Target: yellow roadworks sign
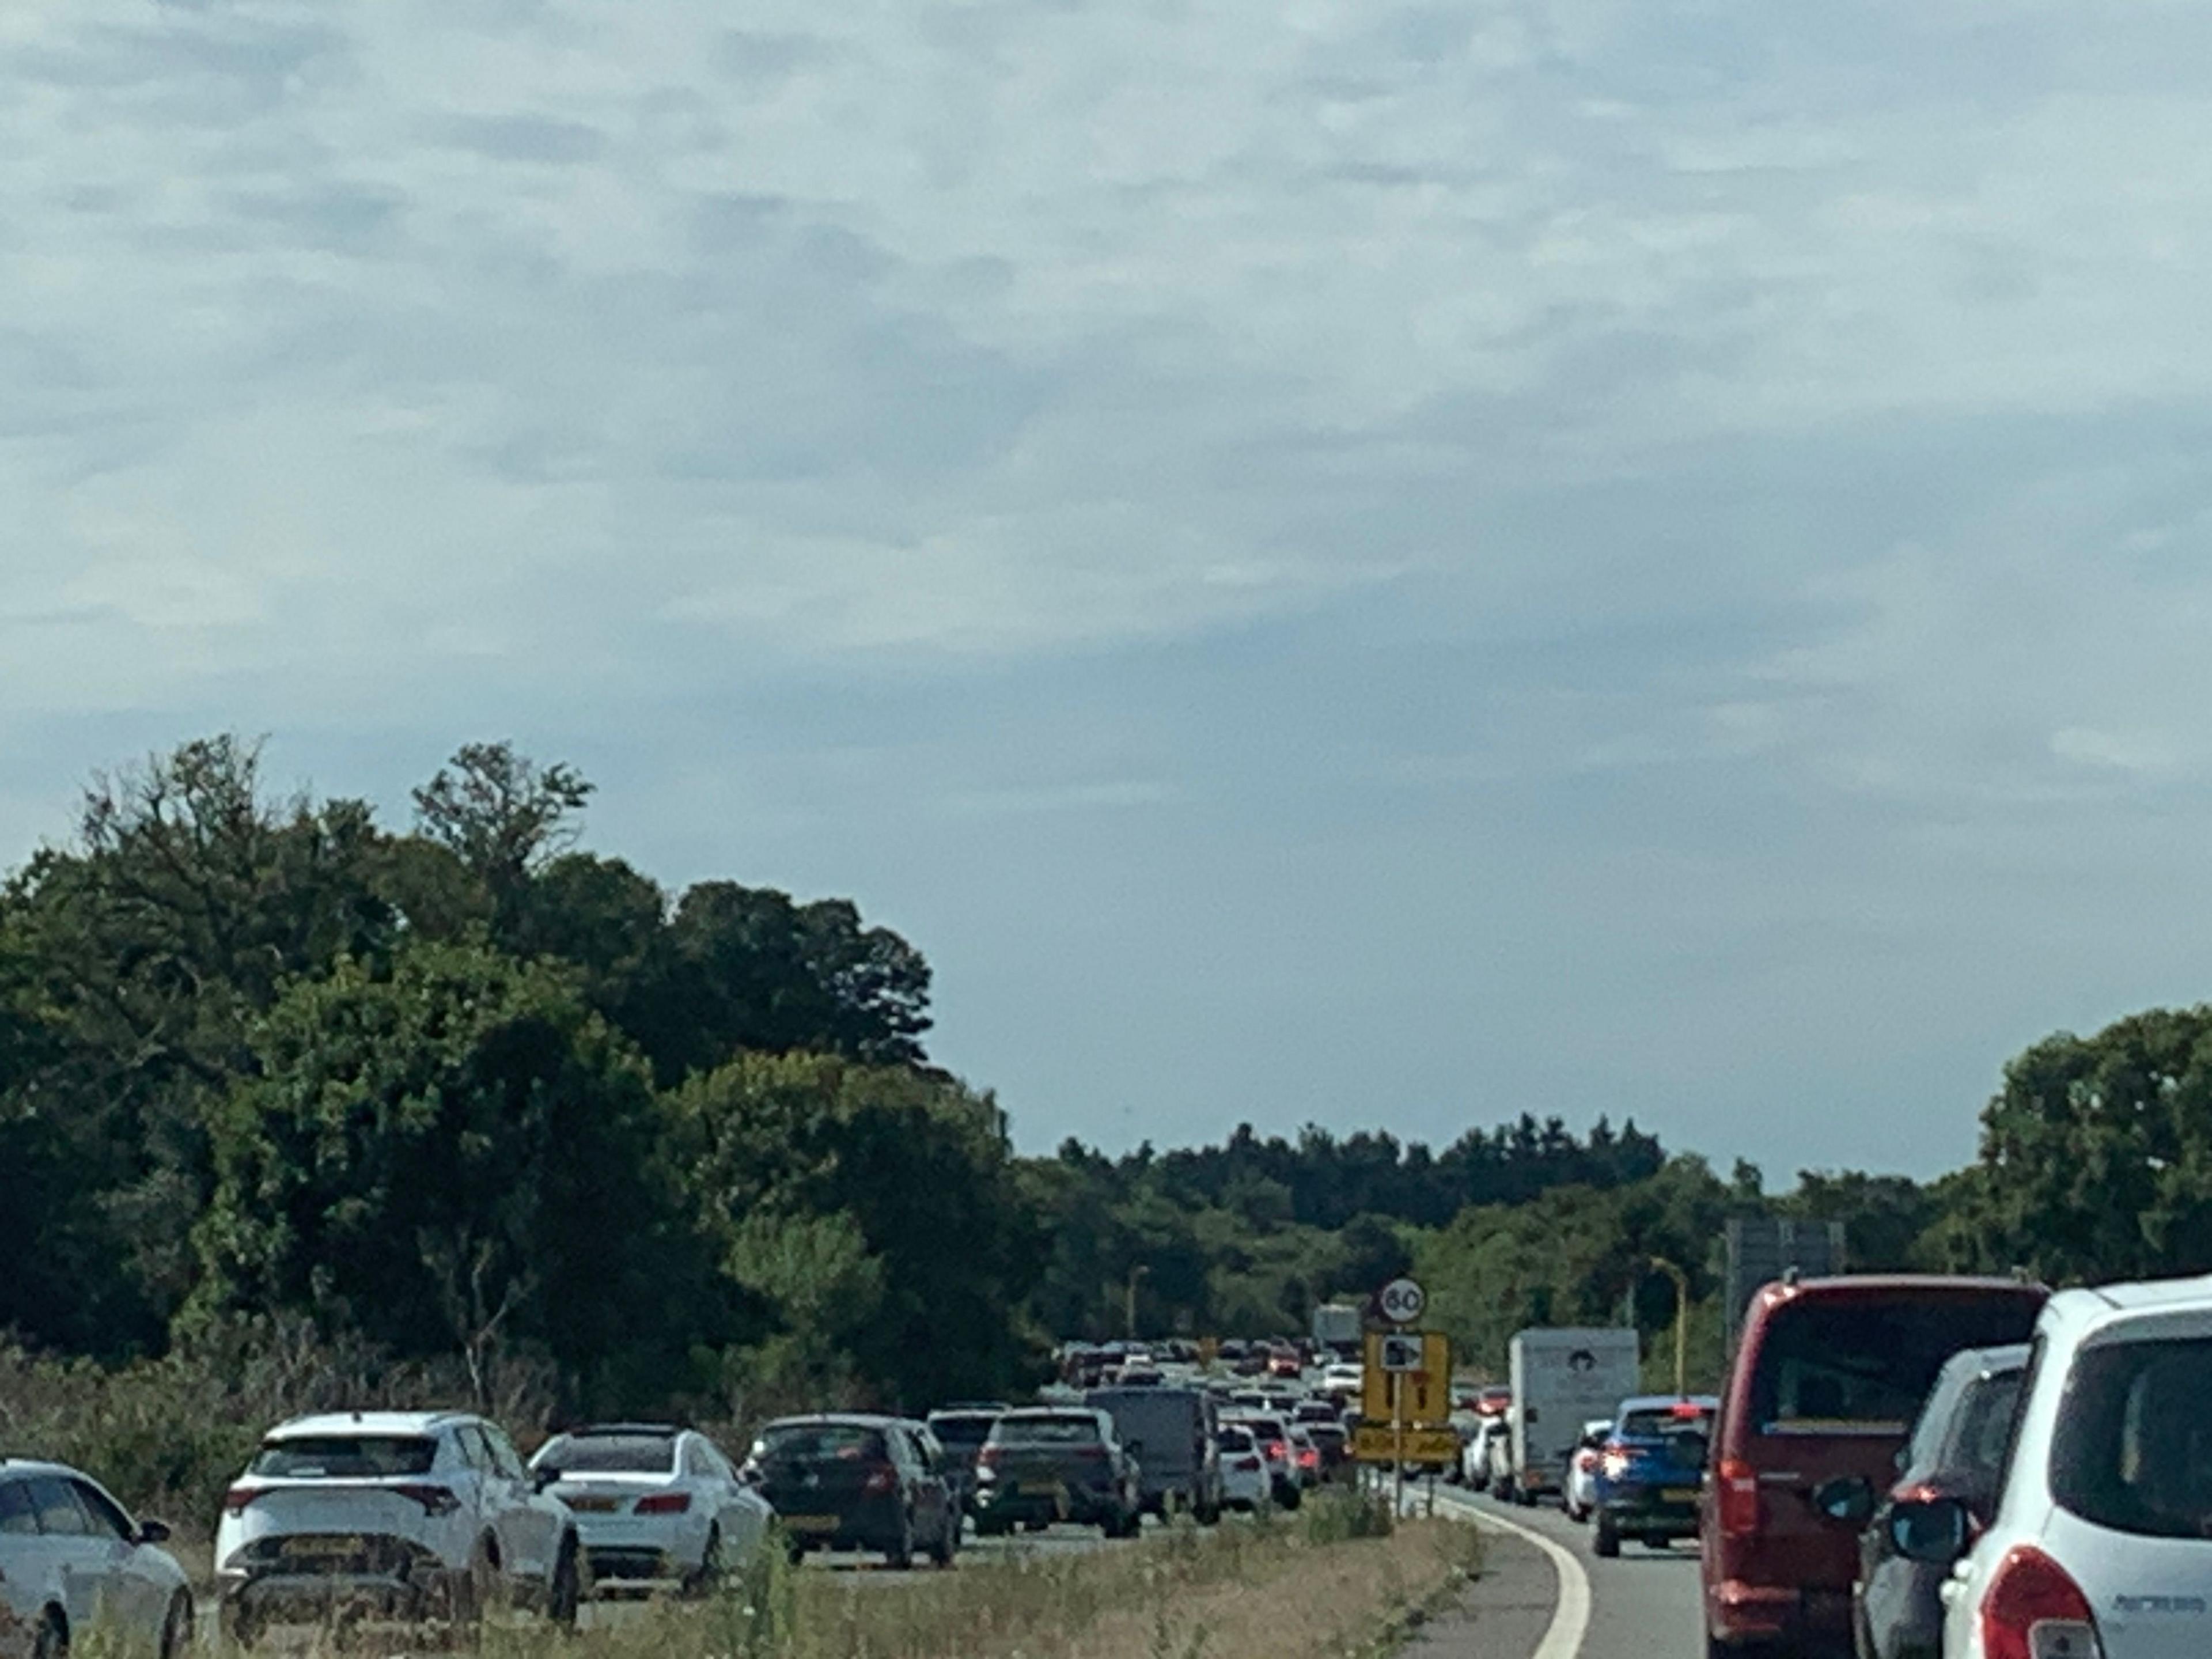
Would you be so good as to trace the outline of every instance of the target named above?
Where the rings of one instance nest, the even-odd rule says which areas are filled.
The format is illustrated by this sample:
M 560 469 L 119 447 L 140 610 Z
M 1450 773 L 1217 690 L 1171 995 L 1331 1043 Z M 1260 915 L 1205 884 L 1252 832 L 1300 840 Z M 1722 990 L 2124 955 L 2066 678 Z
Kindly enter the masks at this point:
M 1409 1427 L 1404 1436 L 1405 1461 L 1409 1466 L 1440 1465 L 1448 1468 L 1458 1463 L 1462 1446 L 1456 1431 L 1448 1428 Z M 1398 1437 L 1391 1426 L 1364 1423 L 1355 1431 L 1353 1454 L 1357 1462 L 1389 1463 L 1397 1460 Z
M 1403 1417 L 1411 1425 L 1443 1425 L 1452 1411 L 1450 1343 L 1442 1333 L 1370 1333 L 1367 1337 L 1361 1415 L 1375 1422 L 1391 1423 L 1398 1417 L 1393 1384 L 1403 1389 Z M 1419 1357 L 1417 1368 L 1408 1369 L 1398 1363 L 1397 1348 L 1418 1343 Z

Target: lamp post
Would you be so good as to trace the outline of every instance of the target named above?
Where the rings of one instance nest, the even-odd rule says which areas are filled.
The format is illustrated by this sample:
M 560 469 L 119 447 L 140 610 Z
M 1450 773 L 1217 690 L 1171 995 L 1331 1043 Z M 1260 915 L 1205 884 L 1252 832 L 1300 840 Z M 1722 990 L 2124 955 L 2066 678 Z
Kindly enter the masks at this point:
M 1675 1292 L 1675 1355 L 1674 1373 L 1675 1392 L 1678 1398 L 1686 1397 L 1686 1324 L 1689 1298 L 1687 1278 L 1683 1269 L 1668 1261 L 1656 1256 L 1650 1259 L 1650 1266 L 1666 1274 L 1672 1279 Z
M 1133 1342 L 1138 1337 L 1138 1295 L 1139 1281 L 1149 1274 L 1151 1270 L 1147 1264 L 1139 1263 L 1133 1267 L 1128 1277 L 1126 1291 L 1126 1320 L 1127 1339 Z

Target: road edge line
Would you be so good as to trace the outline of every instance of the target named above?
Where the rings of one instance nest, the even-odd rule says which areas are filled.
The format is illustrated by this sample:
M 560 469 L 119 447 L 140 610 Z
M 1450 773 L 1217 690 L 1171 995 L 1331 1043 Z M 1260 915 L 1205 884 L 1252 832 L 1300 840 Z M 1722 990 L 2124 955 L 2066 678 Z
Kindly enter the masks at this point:
M 1578 1659 L 1587 1635 L 1593 1605 L 1588 1577 L 1571 1551 L 1544 1534 L 1464 1501 L 1448 1498 L 1443 1506 L 1474 1526 L 1502 1531 L 1532 1544 L 1552 1563 L 1559 1585 L 1559 1596 L 1551 1623 L 1529 1659 Z

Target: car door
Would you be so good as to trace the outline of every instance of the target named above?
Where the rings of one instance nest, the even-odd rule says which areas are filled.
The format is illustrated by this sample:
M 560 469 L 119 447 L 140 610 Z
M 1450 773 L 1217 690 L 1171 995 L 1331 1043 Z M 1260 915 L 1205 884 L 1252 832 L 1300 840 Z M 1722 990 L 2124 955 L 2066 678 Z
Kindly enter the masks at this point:
M 94 1518 L 78 1497 L 75 1483 L 58 1475 L 33 1475 L 26 1484 L 71 1631 L 91 1631 L 106 1620 L 119 1622 L 135 1634 L 140 1626 L 126 1598 L 118 1595 L 113 1582 L 121 1540 L 96 1529 Z
M 105 1559 L 97 1565 L 102 1581 L 101 1594 L 111 1614 L 135 1633 L 157 1641 L 175 1586 L 162 1553 L 140 1543 L 137 1525 L 107 1493 L 91 1482 L 79 1478 L 70 1484 L 89 1521 L 89 1534 Z
M 62 1564 L 65 1548 L 59 1540 L 49 1540 L 42 1534 L 27 1480 L 0 1479 L 0 1659 L 28 1659 L 36 1638 L 37 1621 L 48 1601 L 64 1597 Z
M 525 1464 L 505 1434 L 496 1425 L 485 1422 L 477 1425 L 489 1456 L 486 1503 L 497 1504 L 502 1546 L 512 1577 L 534 1587 L 550 1583 L 562 1524 L 559 1503 L 536 1492 Z

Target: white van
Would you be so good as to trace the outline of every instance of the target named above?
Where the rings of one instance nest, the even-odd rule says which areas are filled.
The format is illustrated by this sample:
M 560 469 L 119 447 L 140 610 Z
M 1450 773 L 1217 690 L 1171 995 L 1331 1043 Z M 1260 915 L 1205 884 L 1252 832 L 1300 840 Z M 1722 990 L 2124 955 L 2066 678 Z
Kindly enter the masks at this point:
M 1541 1494 L 1563 1495 L 1568 1470 L 1585 1421 L 1611 1415 L 1622 1398 L 1640 1392 L 1640 1351 L 1637 1331 L 1627 1328 L 1534 1328 L 1516 1334 L 1510 1343 L 1508 1472 L 1492 1485 L 1493 1494 L 1509 1501 L 1532 1505 Z

